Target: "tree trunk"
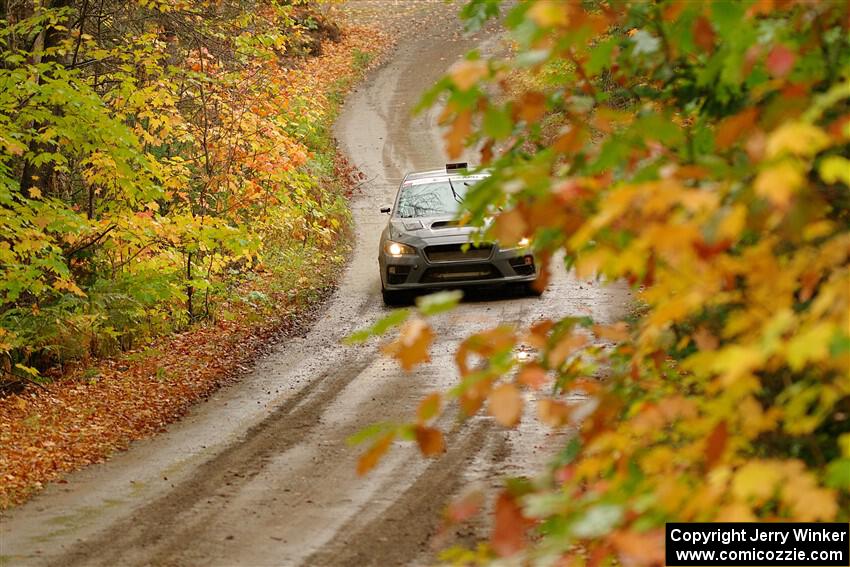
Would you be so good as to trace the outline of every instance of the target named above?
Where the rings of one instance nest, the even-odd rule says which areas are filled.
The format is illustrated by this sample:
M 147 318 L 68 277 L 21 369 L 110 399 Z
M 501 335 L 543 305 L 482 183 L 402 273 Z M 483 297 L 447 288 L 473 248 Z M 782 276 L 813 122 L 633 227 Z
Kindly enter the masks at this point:
M 20 187 L 22 195 L 27 198 L 33 197 L 32 188 L 38 188 L 43 195 L 47 193 L 49 182 L 53 174 L 53 166 L 49 163 L 44 163 L 39 166 L 35 165 L 27 158 L 24 162 L 21 178 Z M 44 52 L 58 45 L 66 32 L 49 25 L 37 38 L 33 50 L 33 57 L 35 64 L 44 61 L 58 61 L 55 56 L 42 57 Z M 29 147 L 29 151 L 34 157 L 51 149 L 44 144 L 33 142 Z M 51 0 L 48 4 L 48 8 L 55 9 L 66 8 L 72 6 L 73 0 Z M 33 125 L 35 131 L 38 131 L 45 125 L 39 122 Z

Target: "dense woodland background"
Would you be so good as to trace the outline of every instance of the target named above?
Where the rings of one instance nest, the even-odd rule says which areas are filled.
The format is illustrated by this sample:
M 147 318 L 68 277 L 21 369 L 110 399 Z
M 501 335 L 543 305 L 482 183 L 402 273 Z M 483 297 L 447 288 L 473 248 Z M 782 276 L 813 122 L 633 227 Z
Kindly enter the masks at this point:
M 229 315 L 216 310 L 220 300 L 239 296 L 256 303 L 268 302 L 268 288 L 236 292 L 247 280 L 272 271 L 275 290 L 295 290 L 310 265 L 338 261 L 337 238 L 349 221 L 341 186 L 335 179 L 336 158 L 327 133 L 334 89 L 320 89 L 330 78 L 304 75 L 298 63 L 321 52 L 323 40 L 340 41 L 340 31 L 314 3 L 187 0 L 53 0 L 41 2 L 8 0 L 2 3 L 0 41 L 0 356 L 6 381 L 38 376 L 38 372 L 73 359 L 113 353 L 203 318 Z M 353 63 L 363 68 L 370 56 L 358 51 Z

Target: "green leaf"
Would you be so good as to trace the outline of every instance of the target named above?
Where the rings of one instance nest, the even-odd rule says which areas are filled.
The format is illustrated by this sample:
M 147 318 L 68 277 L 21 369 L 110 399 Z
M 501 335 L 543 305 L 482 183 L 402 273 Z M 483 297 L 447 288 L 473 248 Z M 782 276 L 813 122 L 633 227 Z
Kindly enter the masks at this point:
M 600 504 L 590 508 L 576 521 L 571 525 L 571 532 L 575 537 L 582 538 L 594 538 L 603 536 L 609 533 L 619 524 L 623 517 L 623 510 L 621 506 L 612 504 Z
M 411 310 L 406 308 L 392 311 L 390 314 L 384 317 L 369 327 L 355 332 L 343 339 L 343 344 L 354 344 L 363 342 L 374 336 L 379 336 L 385 333 L 389 329 L 402 323 L 409 317 Z
M 495 140 L 504 139 L 511 135 L 513 128 L 513 122 L 510 115 L 506 109 L 490 106 L 484 114 L 483 125 L 484 133 Z
M 825 482 L 827 486 L 841 490 L 850 490 L 850 458 L 843 458 L 831 462 L 826 468 L 825 477 Z
M 451 310 L 459 303 L 463 296 L 462 290 L 453 290 L 451 291 L 444 291 L 417 298 L 416 303 L 417 307 L 422 314 L 428 316 Z
M 378 422 L 370 425 L 353 434 L 346 439 L 347 443 L 352 446 L 357 445 L 394 430 L 398 429 L 398 424 L 390 422 Z

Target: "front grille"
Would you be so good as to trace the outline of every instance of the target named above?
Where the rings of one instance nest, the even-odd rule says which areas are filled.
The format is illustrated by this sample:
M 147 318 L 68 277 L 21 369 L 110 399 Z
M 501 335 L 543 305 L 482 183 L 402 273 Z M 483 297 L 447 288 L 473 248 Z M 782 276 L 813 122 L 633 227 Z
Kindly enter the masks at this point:
M 461 281 L 493 279 L 501 277 L 501 273 L 491 264 L 472 264 L 468 265 L 463 265 L 428 268 L 424 273 L 421 279 L 422 283 L 454 282 Z
M 457 244 L 450 244 L 429 246 L 425 248 L 424 252 L 428 260 L 432 262 L 445 262 L 462 261 L 485 260 L 490 257 L 492 250 L 492 245 L 486 244 L 479 246 L 469 244 L 468 250 L 464 251 L 463 248 L 468 245 L 462 242 Z
M 510 264 L 518 276 L 527 276 L 535 274 L 535 268 L 532 256 L 526 254 L 526 256 L 509 259 Z

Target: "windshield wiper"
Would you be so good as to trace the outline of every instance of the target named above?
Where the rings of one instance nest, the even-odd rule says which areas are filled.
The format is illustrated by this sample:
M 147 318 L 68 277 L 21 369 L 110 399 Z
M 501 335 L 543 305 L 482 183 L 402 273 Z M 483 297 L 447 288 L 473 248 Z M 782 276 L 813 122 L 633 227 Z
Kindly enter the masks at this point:
M 448 182 L 450 186 L 453 196 L 457 203 L 462 203 L 462 200 L 454 188 L 452 182 L 450 178 L 447 178 Z

